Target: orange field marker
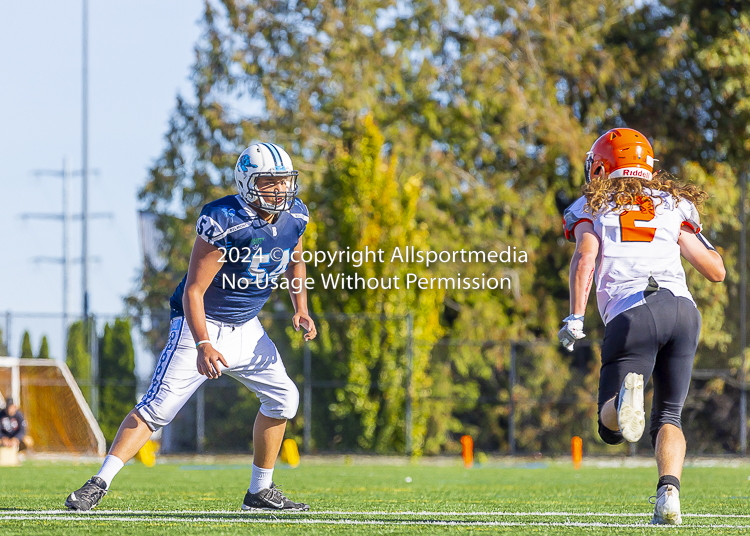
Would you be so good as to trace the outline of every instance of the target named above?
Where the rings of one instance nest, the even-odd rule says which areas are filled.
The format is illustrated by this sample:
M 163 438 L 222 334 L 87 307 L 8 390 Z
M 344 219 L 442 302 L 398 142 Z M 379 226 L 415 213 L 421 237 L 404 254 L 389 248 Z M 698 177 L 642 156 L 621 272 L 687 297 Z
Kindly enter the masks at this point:
M 468 435 L 461 436 L 462 452 L 462 457 L 466 468 L 471 468 L 473 465 L 473 441 L 472 437 Z
M 579 469 L 581 467 L 582 459 L 582 439 L 578 436 L 574 436 L 571 441 L 572 457 L 575 469 Z

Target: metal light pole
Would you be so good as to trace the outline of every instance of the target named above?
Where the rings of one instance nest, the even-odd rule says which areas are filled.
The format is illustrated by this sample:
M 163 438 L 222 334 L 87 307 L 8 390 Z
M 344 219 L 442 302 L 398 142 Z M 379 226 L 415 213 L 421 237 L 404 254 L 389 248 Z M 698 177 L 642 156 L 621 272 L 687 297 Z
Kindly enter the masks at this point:
M 197 453 L 204 453 L 205 451 L 206 438 L 205 429 L 205 393 L 206 385 L 205 383 L 198 388 L 196 402 L 196 447 Z
M 82 0 L 83 7 L 82 18 L 82 161 L 81 165 L 82 187 L 82 282 L 81 290 L 82 296 L 82 317 L 84 322 L 88 322 L 89 310 L 88 283 L 88 159 L 88 0 Z
M 72 215 L 69 210 L 70 188 L 70 179 L 74 176 L 82 175 L 82 171 L 71 171 L 67 159 L 63 159 L 62 170 L 34 170 L 33 174 L 37 177 L 49 176 L 62 178 L 62 213 L 25 213 L 20 216 L 24 219 L 37 219 L 56 220 L 62 222 L 62 257 L 37 256 L 33 258 L 35 262 L 48 262 L 63 265 L 62 283 L 63 345 L 61 356 L 64 360 L 67 346 L 67 332 L 69 313 L 69 276 L 71 263 L 84 261 L 79 258 L 71 258 L 69 252 L 69 239 L 72 220 L 83 219 L 83 214 Z M 97 212 L 89 215 L 89 218 L 113 218 L 112 213 Z M 92 173 L 98 173 L 95 169 Z
M 88 281 L 88 267 L 89 263 L 88 248 L 88 154 L 88 0 L 82 0 L 82 148 L 82 237 L 82 274 L 81 290 L 82 294 L 82 314 L 85 330 L 88 335 L 88 348 L 91 361 L 91 378 L 90 405 L 95 418 L 98 418 L 99 396 L 98 388 L 99 374 L 98 352 L 96 346 L 96 322 L 90 317 L 89 308 Z
M 305 454 L 311 454 L 312 450 L 311 446 L 312 440 L 311 428 L 312 416 L 312 387 L 311 354 L 310 345 L 305 342 L 303 353 L 303 364 L 304 382 L 303 401 L 304 423 L 304 450 Z
M 508 432 L 508 438 L 510 454 L 515 456 L 516 452 L 515 425 L 515 410 L 514 391 L 517 378 L 516 375 L 517 343 L 511 340 L 510 345 L 510 360 L 509 383 L 509 409 Z
M 71 175 L 67 159 L 63 160 L 62 180 L 63 184 L 62 199 L 62 255 L 63 277 L 63 286 L 62 290 L 63 294 L 62 310 L 63 316 L 63 335 L 62 358 L 65 359 L 67 348 L 68 305 L 69 291 L 69 256 L 68 252 L 69 240 L 69 227 L 71 218 L 68 210 L 69 182 Z
M 405 411 L 405 446 L 406 454 L 410 456 L 414 454 L 413 435 L 413 399 L 414 395 L 413 380 L 413 313 L 409 312 L 406 317 L 407 335 L 406 360 L 407 361 L 406 376 Z
M 62 170 L 34 170 L 34 175 L 38 177 L 45 176 L 54 176 L 62 179 L 62 213 L 58 214 L 52 213 L 31 213 L 23 214 L 21 218 L 50 219 L 62 221 L 62 257 L 55 257 L 39 256 L 34 258 L 35 262 L 50 262 L 62 265 L 62 311 L 63 319 L 62 326 L 63 330 L 61 358 L 64 359 L 67 346 L 68 309 L 69 285 L 69 268 L 71 260 L 69 256 L 68 248 L 69 242 L 68 238 L 71 219 L 68 208 L 69 184 L 72 175 L 66 157 L 63 161 Z
M 746 363 L 746 359 L 745 355 L 746 351 L 747 335 L 746 331 L 747 283 L 746 221 L 746 174 L 740 174 L 740 220 L 741 224 L 740 241 L 740 352 L 741 359 L 740 368 L 740 450 L 744 456 L 747 452 L 747 421 L 746 408 L 747 404 L 746 395 L 746 375 L 745 371 Z

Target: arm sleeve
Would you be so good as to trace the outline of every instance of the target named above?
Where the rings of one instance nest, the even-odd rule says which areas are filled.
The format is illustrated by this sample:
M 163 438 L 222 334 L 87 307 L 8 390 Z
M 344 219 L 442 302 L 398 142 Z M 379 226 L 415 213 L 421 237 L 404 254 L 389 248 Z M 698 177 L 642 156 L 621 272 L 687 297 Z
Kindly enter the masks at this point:
M 582 196 L 565 210 L 563 217 L 563 227 L 565 238 L 571 242 L 575 242 L 574 228 L 580 223 L 584 221 L 593 222 L 592 215 L 583 211 L 587 200 Z
M 693 203 L 682 198 L 677 206 L 683 220 L 681 225 L 685 225 L 691 228 L 696 234 L 701 232 L 702 228 L 699 214 L 697 209 Z
M 696 233 L 696 236 L 704 246 L 708 249 L 712 251 L 717 251 L 713 245 L 708 241 L 702 233 Z

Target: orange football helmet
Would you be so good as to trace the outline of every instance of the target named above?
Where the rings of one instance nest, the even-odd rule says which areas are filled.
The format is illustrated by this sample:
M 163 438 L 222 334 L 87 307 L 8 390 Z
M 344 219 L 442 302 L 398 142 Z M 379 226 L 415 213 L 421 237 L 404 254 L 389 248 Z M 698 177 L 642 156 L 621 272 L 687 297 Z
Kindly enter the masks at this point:
M 628 177 L 634 177 L 646 180 L 651 180 L 653 173 L 654 151 L 647 138 L 641 133 L 635 130 L 627 128 L 617 128 L 608 131 L 595 141 L 587 155 L 585 166 L 585 176 L 586 182 L 590 182 L 595 175 L 603 171 L 604 176 L 611 178 Z

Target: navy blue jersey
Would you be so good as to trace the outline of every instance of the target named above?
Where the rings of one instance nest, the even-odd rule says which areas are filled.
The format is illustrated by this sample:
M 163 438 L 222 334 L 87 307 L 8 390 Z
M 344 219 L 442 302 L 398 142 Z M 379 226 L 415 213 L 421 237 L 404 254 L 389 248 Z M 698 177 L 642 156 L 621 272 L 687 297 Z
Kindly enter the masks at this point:
M 196 226 L 196 234 L 222 251 L 222 266 L 204 295 L 205 314 L 208 319 L 234 324 L 244 323 L 256 317 L 271 294 L 274 281 L 286 271 L 292 254 L 309 220 L 308 208 L 297 198 L 289 212 L 280 212 L 275 223 L 269 223 L 262 219 L 238 195 L 225 197 L 207 204 L 203 208 Z M 182 300 L 186 280 L 185 276 L 170 299 L 171 314 L 172 318 L 184 315 Z

